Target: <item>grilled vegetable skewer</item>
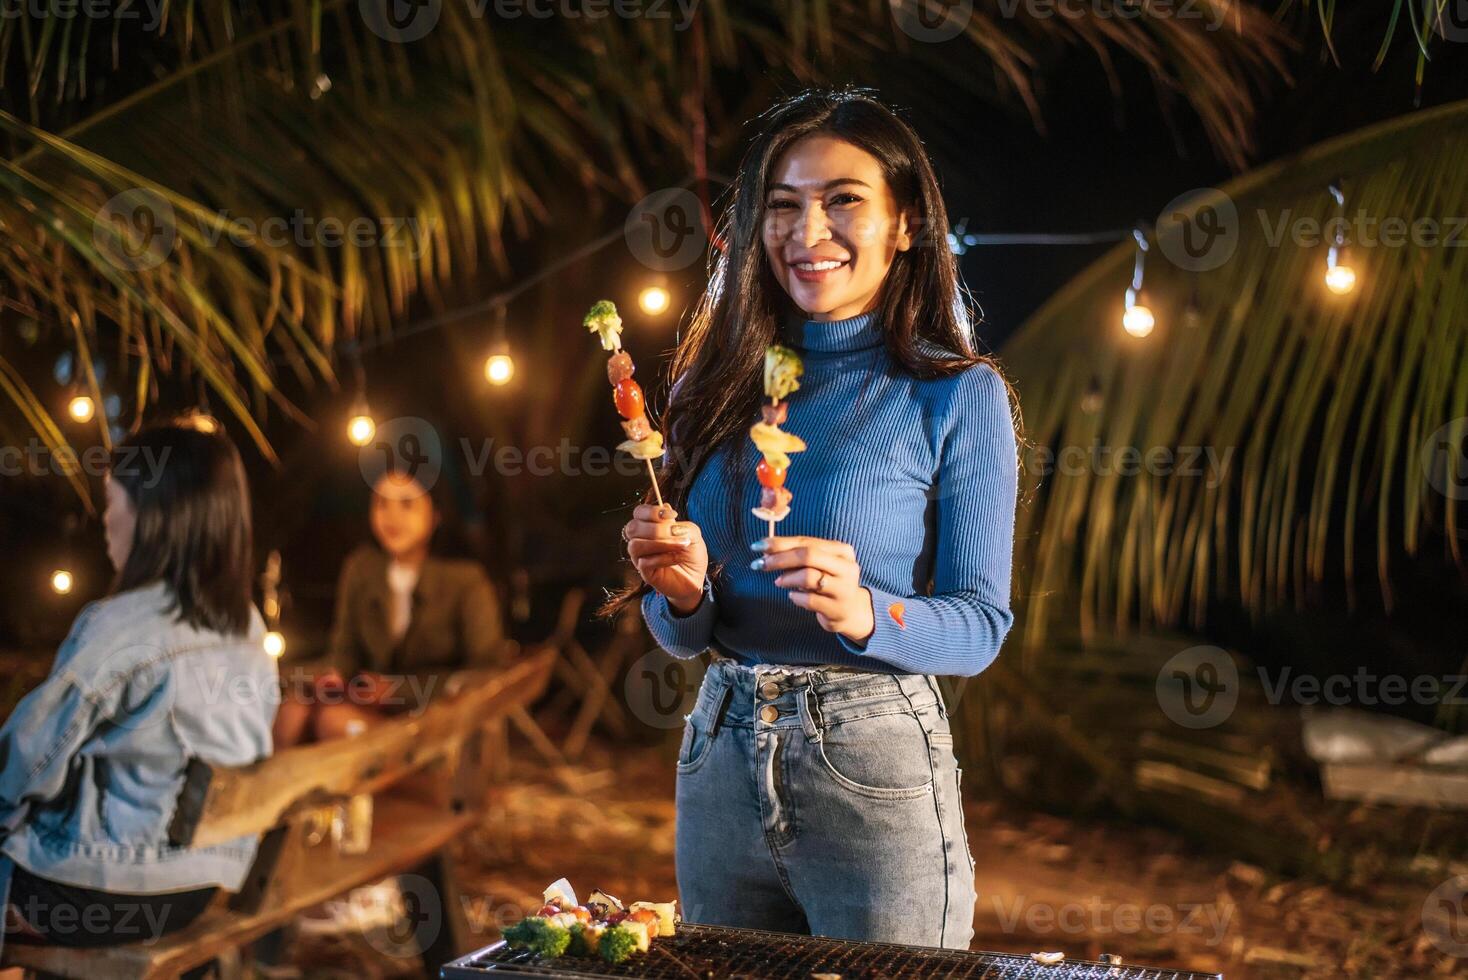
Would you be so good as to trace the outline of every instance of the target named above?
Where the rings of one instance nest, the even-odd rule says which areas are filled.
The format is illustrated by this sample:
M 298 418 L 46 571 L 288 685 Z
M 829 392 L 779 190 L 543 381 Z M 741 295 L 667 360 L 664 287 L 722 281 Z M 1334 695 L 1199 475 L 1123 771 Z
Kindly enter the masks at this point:
M 621 347 L 620 334 L 624 326 L 613 302 L 601 299 L 591 307 L 583 322 L 589 331 L 598 335 L 604 350 L 613 351 L 607 362 L 608 378 L 613 387 L 615 407 L 623 420 L 621 424 L 628 438 L 618 448 L 646 462 L 656 499 L 661 508 L 663 501 L 652 460 L 661 457 L 665 452 L 662 434 L 652 427 L 645 413 L 645 400 L 642 388 L 632 377 L 636 368 L 630 356 Z
M 768 522 L 769 536 L 774 537 L 776 523 L 788 516 L 793 495 L 784 485 L 791 454 L 807 449 L 803 440 L 781 429 L 788 415 L 788 406 L 781 401 L 800 387 L 798 380 L 803 373 L 803 362 L 793 350 L 777 344 L 767 347 L 764 366 L 764 389 L 771 402 L 761 408 L 762 420 L 751 427 L 749 436 L 763 457 L 755 473 L 762 488 L 760 506 L 753 509 L 754 514 Z

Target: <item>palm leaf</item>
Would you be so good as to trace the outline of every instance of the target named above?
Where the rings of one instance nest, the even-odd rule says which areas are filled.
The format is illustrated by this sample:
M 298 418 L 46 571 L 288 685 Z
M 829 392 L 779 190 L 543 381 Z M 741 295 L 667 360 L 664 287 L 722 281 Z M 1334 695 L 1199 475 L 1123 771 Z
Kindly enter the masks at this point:
M 1159 321 L 1155 333 L 1140 341 L 1121 330 L 1122 295 L 1132 275 L 1133 245 L 1119 246 L 1077 276 L 1031 317 L 1001 351 L 1027 407 L 1033 450 L 1091 446 L 1153 448 L 1210 447 L 1233 454 L 1215 483 L 1177 468 L 1127 476 L 1104 464 L 1046 475 L 1027 464 L 1018 529 L 1026 646 L 1041 644 L 1056 613 L 1077 609 L 1087 639 L 1102 628 L 1200 623 L 1210 598 L 1235 598 L 1256 614 L 1306 599 L 1328 576 L 1341 575 L 1354 602 L 1362 565 L 1357 532 L 1364 524 L 1374 528 L 1374 578 L 1389 609 L 1393 557 L 1414 555 L 1437 533 L 1462 568 L 1456 487 L 1444 485 L 1441 452 L 1463 443 L 1468 413 L 1468 340 L 1460 326 L 1468 312 L 1468 257 L 1460 246 L 1390 245 L 1383 220 L 1393 218 L 1463 244 L 1464 229 L 1447 216 L 1468 214 L 1468 101 L 1397 119 L 1336 139 L 1250 173 L 1180 208 L 1181 223 L 1163 222 L 1147 265 L 1146 296 Z M 1360 275 L 1356 291 L 1343 299 L 1322 286 L 1326 247 L 1288 236 L 1271 242 L 1283 222 L 1329 222 L 1336 212 L 1326 187 L 1343 174 L 1348 213 L 1377 221 L 1376 247 L 1363 240 L 1364 219 L 1350 225 L 1348 261 Z M 1185 225 L 1200 226 L 1224 199 L 1237 209 L 1237 246 L 1224 265 L 1192 272 L 1163 258 Z

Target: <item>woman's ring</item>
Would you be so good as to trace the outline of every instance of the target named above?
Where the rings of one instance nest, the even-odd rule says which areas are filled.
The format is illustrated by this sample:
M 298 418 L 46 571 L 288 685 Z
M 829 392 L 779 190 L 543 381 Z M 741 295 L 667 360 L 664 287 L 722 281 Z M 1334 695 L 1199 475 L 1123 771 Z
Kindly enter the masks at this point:
M 821 592 L 823 587 L 824 579 L 826 576 L 826 571 L 821 571 L 820 575 L 817 581 L 814 591 Z

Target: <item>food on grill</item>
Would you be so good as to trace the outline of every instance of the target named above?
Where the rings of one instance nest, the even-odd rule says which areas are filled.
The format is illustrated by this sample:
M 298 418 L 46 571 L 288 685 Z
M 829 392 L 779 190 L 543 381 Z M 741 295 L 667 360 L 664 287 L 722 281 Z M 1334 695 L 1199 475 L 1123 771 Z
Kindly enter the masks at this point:
M 593 305 L 583 320 L 584 327 L 599 337 L 603 349 L 613 352 L 607 362 L 607 376 L 612 387 L 615 407 L 622 419 L 621 425 L 628 438 L 616 447 L 635 458 L 646 460 L 659 506 L 663 502 L 651 461 L 665 455 L 663 435 L 652 427 L 645 413 L 646 404 L 643 389 L 633 378 L 635 366 L 629 354 L 622 349 L 620 340 L 623 324 L 614 304 L 608 300 L 600 300 Z
M 1065 958 L 1065 952 L 1037 952 L 1030 954 L 1032 959 L 1038 964 L 1048 966 L 1056 965 L 1062 962 Z
M 774 535 L 775 523 L 787 517 L 793 494 L 784 485 L 791 454 L 803 451 L 808 447 L 802 439 L 779 428 L 788 416 L 788 407 L 781 400 L 799 388 L 798 379 L 803 372 L 803 364 L 795 352 L 778 344 L 767 347 L 764 370 L 764 389 L 771 402 L 761 407 L 761 421 L 751 425 L 750 438 L 763 457 L 755 473 L 761 486 L 760 505 L 752 510 L 756 516 L 769 522 L 770 535 Z
M 536 915 L 527 917 L 503 931 L 503 937 L 511 948 L 528 950 L 542 956 L 599 956 L 608 963 L 619 963 L 634 953 L 650 951 L 653 938 L 672 935 L 679 920 L 675 902 L 660 903 L 636 902 L 628 909 L 616 898 L 598 890 L 593 892 L 585 905 L 577 903 L 575 892 L 564 878 L 546 888 L 543 896 L 545 903 Z
M 528 949 L 542 956 L 551 957 L 559 956 L 567 951 L 571 939 L 569 928 L 552 918 L 533 916 L 503 930 L 503 937 L 511 946 Z

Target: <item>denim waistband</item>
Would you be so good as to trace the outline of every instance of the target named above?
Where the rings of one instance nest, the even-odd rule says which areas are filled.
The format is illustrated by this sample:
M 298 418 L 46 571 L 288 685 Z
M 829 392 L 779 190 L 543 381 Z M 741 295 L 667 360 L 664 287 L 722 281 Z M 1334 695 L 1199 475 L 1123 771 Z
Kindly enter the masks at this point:
M 862 670 L 836 665 L 799 666 L 770 664 L 748 665 L 717 657 L 712 660 L 702 683 L 713 725 L 753 726 L 763 707 L 774 706 L 777 720 L 770 727 L 798 726 L 800 718 L 809 724 L 811 716 L 850 717 L 894 710 L 918 710 L 935 705 L 940 716 L 948 715 L 938 685 L 931 675 Z

